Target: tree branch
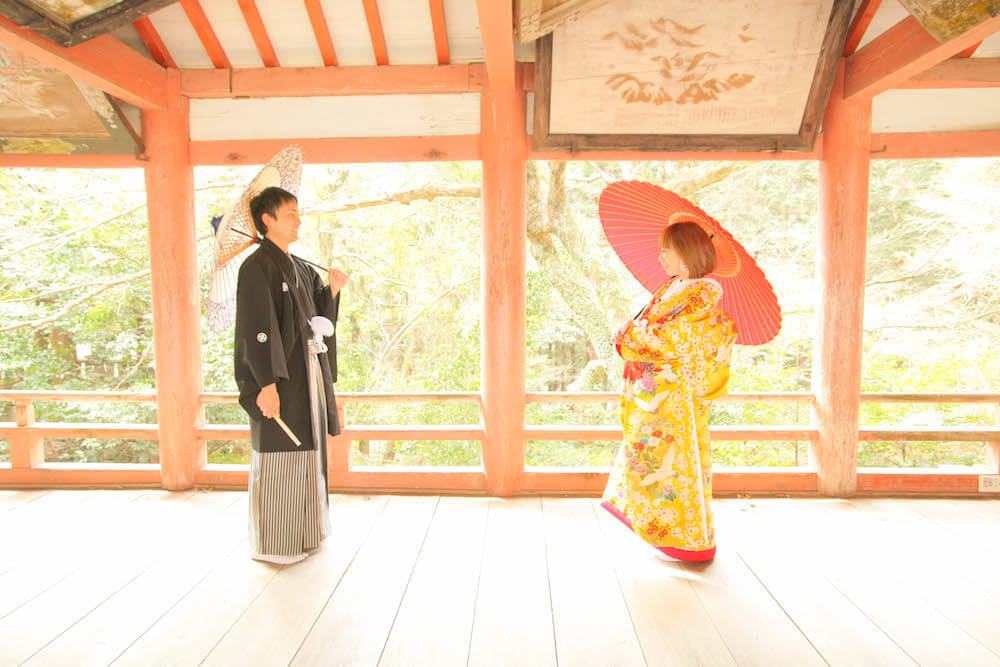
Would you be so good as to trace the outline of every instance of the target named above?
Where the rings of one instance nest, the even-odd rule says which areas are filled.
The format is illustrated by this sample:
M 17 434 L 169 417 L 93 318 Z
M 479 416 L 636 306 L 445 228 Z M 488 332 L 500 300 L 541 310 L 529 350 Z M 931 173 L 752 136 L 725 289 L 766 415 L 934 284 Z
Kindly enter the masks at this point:
M 149 275 L 151 270 L 146 270 L 125 276 L 116 280 L 106 283 L 101 287 L 74 300 L 65 305 L 58 311 L 52 315 L 41 319 L 29 321 L 3 327 L 0 327 L 0 333 L 25 328 L 36 329 L 54 322 L 61 318 L 83 303 L 115 286 L 131 282 Z
M 440 197 L 473 198 L 481 198 L 481 188 L 477 186 L 469 186 L 450 189 L 431 187 L 421 188 L 400 192 L 382 199 L 359 202 L 333 209 L 309 209 L 304 211 L 302 215 L 311 215 L 332 214 L 355 211 L 370 207 L 381 206 L 397 203 L 408 205 L 416 201 L 430 201 Z

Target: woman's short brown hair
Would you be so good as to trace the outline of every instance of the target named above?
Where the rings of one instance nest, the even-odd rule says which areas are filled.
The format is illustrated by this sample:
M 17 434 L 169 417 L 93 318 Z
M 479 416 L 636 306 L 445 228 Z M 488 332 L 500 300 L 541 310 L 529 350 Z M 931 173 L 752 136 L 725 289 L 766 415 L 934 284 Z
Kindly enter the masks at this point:
M 710 237 L 701 226 L 693 222 L 679 222 L 666 226 L 661 237 L 661 247 L 673 249 L 687 266 L 690 278 L 700 278 L 712 272 L 716 268 L 717 258 L 715 248 Z

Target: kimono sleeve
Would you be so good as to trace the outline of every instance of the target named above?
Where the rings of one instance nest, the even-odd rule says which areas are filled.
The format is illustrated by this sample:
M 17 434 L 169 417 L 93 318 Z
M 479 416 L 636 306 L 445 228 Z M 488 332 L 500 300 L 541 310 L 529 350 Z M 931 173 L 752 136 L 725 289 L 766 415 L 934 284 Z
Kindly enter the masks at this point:
M 621 341 L 621 356 L 628 361 L 642 361 L 661 366 L 671 360 L 683 361 L 699 354 L 704 325 L 701 319 L 707 309 L 713 306 L 702 289 L 691 289 L 685 291 L 681 299 L 668 299 L 654 303 L 640 318 L 636 319 L 626 331 Z
M 260 264 L 247 261 L 240 269 L 237 288 L 237 303 L 235 340 L 237 360 L 249 373 L 260 388 L 289 377 L 277 313 L 270 286 L 270 280 Z

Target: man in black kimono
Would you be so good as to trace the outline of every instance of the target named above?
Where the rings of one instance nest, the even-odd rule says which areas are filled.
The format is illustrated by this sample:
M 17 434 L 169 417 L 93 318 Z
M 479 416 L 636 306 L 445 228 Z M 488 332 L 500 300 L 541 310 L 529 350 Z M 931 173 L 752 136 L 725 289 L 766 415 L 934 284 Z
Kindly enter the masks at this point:
M 335 327 L 339 306 L 339 293 L 348 276 L 335 268 L 329 271 L 329 285 L 324 287 L 318 273 L 301 260 L 287 253 L 290 244 L 297 240 L 300 221 L 296 196 L 280 188 L 267 187 L 250 201 L 250 211 L 258 232 L 265 238 L 240 267 L 236 299 L 235 374 L 241 405 L 250 416 L 252 449 L 249 475 L 250 543 L 253 558 L 280 564 L 294 563 L 305 558 L 329 532 L 326 434 L 336 435 L 340 432 L 333 387 L 337 375 Z

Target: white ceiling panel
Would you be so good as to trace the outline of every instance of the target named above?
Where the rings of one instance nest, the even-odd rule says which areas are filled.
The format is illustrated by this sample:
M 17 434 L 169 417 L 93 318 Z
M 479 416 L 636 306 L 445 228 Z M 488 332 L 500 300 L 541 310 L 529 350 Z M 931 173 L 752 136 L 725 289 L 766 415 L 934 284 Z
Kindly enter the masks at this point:
M 457 94 L 356 96 L 309 98 L 229 99 L 191 99 L 190 122 L 192 140 L 294 139 L 348 137 L 434 136 L 480 134 L 480 95 L 473 93 Z
M 872 112 L 872 133 L 899 132 L 931 132 L 985 130 L 1000 130 L 1000 89 L 897 90 L 893 89 L 880 94 L 873 99 Z
M 361 0 L 322 0 L 322 4 L 331 35 L 338 62 L 342 66 L 363 66 L 376 64 L 367 23 Z
M 241 11 L 235 1 L 203 0 L 201 5 L 231 64 L 236 68 L 257 68 L 264 66 Z
M 1000 57 L 1000 32 L 998 32 L 984 40 L 974 53 L 973 57 L 991 57 L 993 58 Z
M 427 0 L 418 1 L 410 0 L 379 0 L 378 4 L 385 37 L 389 65 L 437 64 L 436 51 L 430 9 Z
M 282 0 L 256 0 L 258 9 L 281 66 L 286 67 L 323 67 L 323 61 L 305 5 L 301 0 L 294 1 Z
M 861 48 L 886 31 L 910 15 L 905 8 L 900 5 L 896 0 L 883 0 L 875 14 L 868 29 L 861 41 L 858 48 Z
M 178 67 L 183 68 L 210 68 L 214 67 L 202 44 L 179 3 L 175 3 L 167 6 L 149 15 L 151 21 Z

